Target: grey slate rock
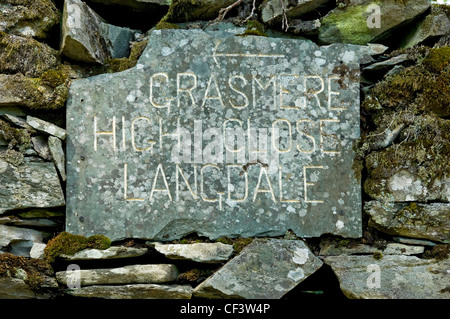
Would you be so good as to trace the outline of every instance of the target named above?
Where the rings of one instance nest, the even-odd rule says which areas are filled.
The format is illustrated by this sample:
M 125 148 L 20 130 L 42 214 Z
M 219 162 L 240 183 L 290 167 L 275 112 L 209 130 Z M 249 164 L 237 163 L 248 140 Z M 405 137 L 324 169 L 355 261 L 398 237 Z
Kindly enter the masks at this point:
M 332 268 L 339 281 L 341 289 L 348 298 L 361 299 L 450 299 L 450 292 L 448 291 L 449 283 L 449 275 L 450 259 L 439 261 L 435 259 L 421 259 L 414 256 L 390 255 L 377 260 L 370 256 L 339 256 L 327 257 L 324 262 Z
M 0 214 L 7 210 L 36 207 L 55 207 L 64 206 L 65 202 L 64 196 L 56 170 L 53 163 L 26 163 L 16 167 L 0 159 L 0 185 L 2 185 L 2 190 L 0 193 Z
M 111 25 L 106 23 L 102 17 L 101 17 L 82 1 L 78 0 L 65 0 L 64 6 L 62 28 L 62 37 L 61 50 L 64 55 L 74 60 L 90 63 L 98 63 L 103 64 L 109 58 L 115 58 L 126 57 L 129 53 L 129 41 L 134 37 L 134 32 L 130 29 Z
M 31 258 L 40 259 L 44 259 L 45 254 L 44 250 L 46 246 L 46 244 L 44 243 L 34 243 L 30 251 L 30 256 Z
M 406 245 L 398 243 L 388 243 L 386 247 L 382 249 L 373 246 L 361 244 L 349 244 L 350 247 L 339 245 L 328 244 L 321 247 L 319 255 L 322 256 L 329 256 L 352 255 L 359 255 L 366 254 L 381 253 L 384 255 L 418 255 L 424 252 L 424 246 L 414 246 Z
M 62 181 L 66 181 L 65 164 L 65 155 L 62 144 L 61 140 L 58 138 L 53 136 L 49 136 L 48 139 L 48 146 L 54 162 L 60 174 Z
M 190 299 L 192 295 L 192 287 L 189 285 L 173 285 L 151 284 L 132 284 L 130 285 L 98 285 L 83 287 L 76 289 L 69 289 L 65 291 L 66 294 L 78 297 L 112 299 Z
M 67 134 L 66 130 L 63 129 L 53 124 L 38 118 L 31 116 L 27 116 L 26 122 L 27 120 L 27 122 L 30 126 L 38 131 L 40 131 L 56 137 L 62 140 L 65 140 Z
M 359 136 L 359 58 L 369 56 L 373 51 L 368 47 L 341 44 L 319 47 L 311 41 L 258 37 L 235 37 L 223 32 L 214 33 L 197 30 L 156 30 L 151 33 L 148 45 L 134 68 L 114 74 L 105 74 L 72 82 L 67 105 L 67 129 L 69 133 L 67 144 L 67 213 L 66 228 L 71 232 L 85 235 L 104 234 L 113 240 L 133 237 L 159 241 L 167 241 L 180 238 L 192 232 L 214 239 L 224 236 L 241 237 L 268 236 L 281 236 L 290 228 L 299 236 L 314 237 L 328 232 L 350 237 L 361 237 L 360 184 L 351 168 L 354 156 L 351 142 Z M 249 165 L 248 197 L 243 203 L 232 200 L 244 197 L 244 173 L 236 169 L 229 184 L 225 163 L 220 163 L 220 174 L 210 167 L 206 167 L 204 193 L 200 193 L 200 165 L 197 171 L 197 197 L 192 195 L 179 174 L 179 200 L 176 189 L 176 166 L 172 157 L 172 144 L 168 135 L 156 140 L 153 155 L 147 141 L 158 136 L 160 120 L 164 123 L 164 132 L 172 132 L 177 126 L 177 119 L 191 131 L 194 121 L 202 119 L 204 128 L 223 127 L 224 120 L 232 118 L 241 118 L 245 130 L 250 118 L 254 128 L 270 128 L 276 119 L 292 119 L 292 133 L 297 132 L 295 119 L 308 118 L 318 122 L 314 124 L 317 143 L 316 154 L 300 154 L 293 141 L 291 153 L 284 153 L 280 161 L 283 180 L 292 175 L 280 193 L 279 174 L 270 175 L 274 197 L 269 192 L 263 165 Z M 279 92 L 272 94 L 272 84 L 265 91 L 255 86 L 257 94 L 251 108 L 252 76 L 266 84 L 272 77 L 276 78 L 279 74 L 298 74 L 298 85 L 303 86 L 301 78 L 308 74 L 319 74 L 323 76 L 324 90 L 328 85 L 327 76 L 342 77 L 341 81 L 331 81 L 333 89 L 340 92 L 331 99 L 349 108 L 344 112 L 330 111 L 325 106 L 328 101 L 326 93 L 320 96 L 323 108 L 317 108 L 313 96 L 305 110 L 291 110 L 272 107 L 279 98 Z M 222 107 L 218 98 L 212 99 L 205 91 L 209 84 L 211 95 L 217 94 L 213 75 L 228 94 L 232 94 L 227 86 L 230 74 L 245 74 L 249 106 L 245 112 L 229 106 L 230 98 L 224 95 L 226 107 Z M 319 120 L 331 117 L 342 122 L 326 124 L 328 134 L 339 132 L 342 157 L 322 154 L 319 149 Z M 305 202 L 302 165 L 318 165 L 329 168 L 327 172 L 309 170 L 306 178 L 318 178 L 321 183 L 309 188 L 311 199 L 327 196 L 322 204 Z M 193 73 L 196 77 L 197 88 L 192 93 L 197 107 L 190 107 L 191 98 L 187 91 L 182 91 L 179 108 L 176 101 L 177 73 L 184 80 L 182 90 L 193 84 Z M 97 131 L 111 132 L 115 116 L 116 143 L 114 152 L 112 135 L 94 135 L 94 117 L 98 113 Z M 181 166 L 185 176 L 189 175 L 189 184 L 194 188 L 193 161 Z M 131 123 L 134 118 L 135 130 L 146 134 L 135 134 L 135 148 L 146 147 L 146 151 L 135 150 L 131 142 Z M 305 149 L 311 148 L 305 135 L 297 134 L 295 142 Z M 163 108 L 151 105 L 166 102 L 174 95 L 170 114 Z M 234 94 L 231 99 L 235 104 L 246 102 L 242 95 Z M 156 81 L 153 98 L 150 102 L 150 78 Z M 171 196 L 165 190 L 162 167 L 167 178 Z M 327 147 L 333 147 L 333 137 L 325 136 Z M 343 185 L 333 188 L 337 179 Z M 293 83 L 288 85 L 293 93 L 295 87 Z M 283 135 L 287 135 L 287 128 L 283 126 Z M 296 103 L 293 96 L 290 105 Z M 247 165 L 247 160 L 238 164 Z M 322 82 L 310 80 L 318 85 Z M 98 144 L 95 152 L 95 140 Z
M 78 276 L 80 285 L 83 286 L 113 284 L 138 284 L 161 283 L 165 283 L 175 281 L 179 273 L 175 265 L 169 264 L 150 264 L 148 265 L 133 265 L 115 268 L 103 269 L 94 269 L 80 270 L 75 275 L 73 271 L 61 271 L 56 273 L 56 277 L 59 282 L 67 285 L 68 282 L 72 282 L 73 279 L 71 279 L 74 275 Z
M 264 23 L 272 24 L 281 21 L 284 11 L 288 18 L 293 18 L 300 17 L 306 13 L 311 12 L 320 7 L 328 3 L 332 3 L 334 1 L 326 0 L 300 0 L 290 1 L 270 0 L 266 0 L 260 5 L 261 14 L 261 18 Z M 283 3 L 286 6 L 283 9 Z
M 391 68 L 399 64 L 408 60 L 408 55 L 406 54 L 401 54 L 396 56 L 385 61 L 378 62 L 365 67 L 364 71 L 372 71 L 372 72 Z
M 24 251 L 28 250 L 28 254 L 31 249 L 33 243 L 42 243 L 43 241 L 48 235 L 47 233 L 40 231 L 31 229 L 12 226 L 0 225 L 0 249 L 3 249 L 14 243 L 20 243 L 17 247 L 18 251 Z M 26 246 L 25 250 L 21 249 L 25 246 Z
M 45 160 L 50 161 L 52 160 L 52 155 L 49 147 L 47 138 L 41 135 L 37 135 L 39 136 L 35 136 L 31 137 L 31 141 L 34 149 L 39 156 Z
M 168 259 L 191 260 L 196 262 L 213 263 L 217 263 L 227 261 L 231 256 L 234 251 L 233 246 L 218 242 L 216 243 L 204 243 L 182 244 L 167 244 L 153 243 L 152 245 L 159 253 L 164 254 Z
M 434 203 L 428 204 L 416 203 L 408 204 L 384 203 L 377 201 L 370 201 L 365 204 L 364 211 L 371 217 L 368 224 L 384 232 L 393 235 L 423 239 L 447 243 L 450 243 L 450 203 Z
M 245 247 L 239 255 L 226 264 L 194 289 L 194 296 L 209 298 L 235 298 L 258 299 L 276 299 L 280 298 L 321 267 L 322 263 L 310 250 L 302 240 L 255 239 L 252 243 Z
M 95 249 L 86 249 L 78 252 L 73 255 L 61 255 L 60 258 L 68 260 L 93 260 L 110 259 L 140 257 L 148 252 L 148 248 L 137 248 L 121 246 L 112 246 L 107 249 L 103 250 Z

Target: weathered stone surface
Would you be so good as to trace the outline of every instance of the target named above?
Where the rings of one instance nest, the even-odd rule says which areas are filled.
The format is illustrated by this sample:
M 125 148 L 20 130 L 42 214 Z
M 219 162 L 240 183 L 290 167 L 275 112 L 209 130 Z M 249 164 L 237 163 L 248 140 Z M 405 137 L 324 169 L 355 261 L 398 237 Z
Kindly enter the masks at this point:
M 404 48 L 409 48 L 428 40 L 431 40 L 440 36 L 443 36 L 450 33 L 450 20 L 445 13 L 444 10 L 436 6 L 432 6 L 431 13 L 415 27 L 407 37 L 406 37 L 401 46 Z
M 128 258 L 142 256 L 148 252 L 148 248 L 138 248 L 119 246 L 113 246 L 105 250 L 93 249 L 86 249 L 78 252 L 73 255 L 61 255 L 60 257 L 67 260 L 86 260 L 105 259 Z
M 199 0 L 186 3 L 185 1 L 172 1 L 167 14 L 163 19 L 166 21 L 177 22 L 183 22 L 199 20 L 209 20 L 217 18 L 221 9 L 227 7 L 235 2 L 235 0 Z
M 56 137 L 62 140 L 66 139 L 67 131 L 53 124 L 35 117 L 29 116 L 27 116 L 27 122 L 30 126 L 39 131 L 44 132 L 48 134 Z
M 40 259 L 44 259 L 44 254 L 45 256 L 44 250 L 46 246 L 46 244 L 44 243 L 34 243 L 30 251 L 30 256 L 31 258 Z
M 258 299 L 278 299 L 321 267 L 322 262 L 316 257 L 312 253 L 303 241 L 297 240 L 257 239 L 244 248 L 240 254 L 225 265 L 194 289 L 194 296 L 210 298 L 235 298 Z
M 398 236 L 393 236 L 393 241 L 404 244 L 413 245 L 436 246 L 435 245 L 437 244 L 435 242 L 427 240 L 411 238 L 402 237 Z
M 83 2 L 79 0 L 66 0 L 64 6 L 62 28 L 62 37 L 61 50 L 64 55 L 74 60 L 91 63 L 98 63 L 102 64 L 109 58 L 118 58 L 127 56 L 129 53 L 129 43 L 133 37 L 133 31 L 127 28 L 123 28 L 107 24 L 102 18 Z
M 371 256 L 335 256 L 325 258 L 325 263 L 331 266 L 339 280 L 341 289 L 348 298 L 369 299 L 446 299 L 450 298 L 448 274 L 450 263 L 450 259 L 439 261 L 432 259 L 420 259 L 413 256 L 392 255 L 390 256 L 385 256 L 378 261 Z
M 80 270 L 76 275 L 81 286 L 99 285 L 106 284 L 121 284 L 144 283 L 163 283 L 172 281 L 176 279 L 178 273 L 174 265 L 162 264 L 157 264 L 153 265 L 135 265 L 116 268 L 104 269 L 96 269 Z M 74 275 L 74 271 L 61 271 L 56 273 L 56 277 L 59 282 L 66 285 L 71 282 Z
M 280 236 L 290 228 L 299 236 L 310 237 L 330 233 L 351 237 L 361 237 L 360 183 L 352 169 L 354 155 L 352 143 L 359 135 L 359 57 L 368 55 L 369 47 L 338 44 L 319 48 L 313 42 L 251 36 L 235 37 L 223 32 L 204 32 L 200 30 L 155 30 L 151 34 L 147 47 L 134 68 L 115 74 L 106 74 L 72 82 L 70 97 L 67 104 L 67 162 L 68 231 L 88 235 L 102 233 L 113 239 L 137 237 L 160 241 L 176 239 L 193 232 L 213 239 L 223 236 Z M 230 133 L 232 127 L 240 145 L 231 144 L 230 136 L 221 137 L 221 132 Z M 256 148 L 256 132 L 259 136 L 259 149 Z
M 0 183 L 2 186 L 0 193 L 0 213 L 9 210 L 32 207 L 54 207 L 63 206 L 65 203 L 64 197 L 56 170 L 53 163 L 27 163 L 20 166 L 16 167 L 0 159 Z
M 322 25 L 319 31 L 319 40 L 323 43 L 333 43 L 338 42 L 359 44 L 376 43 L 391 35 L 397 28 L 410 22 L 415 18 L 426 11 L 431 6 L 430 1 L 426 0 L 408 0 L 404 1 L 388 0 L 375 3 L 369 0 L 349 0 L 345 5 L 341 5 L 326 15 L 321 21 Z M 380 9 L 380 22 L 379 27 L 372 24 L 376 21 L 373 14 L 377 14 L 373 7 L 369 7 L 374 4 L 378 5 Z
M 46 70 L 57 68 L 59 64 L 58 52 L 47 45 L 30 38 L 14 35 L 4 33 L 0 31 L 0 73 L 8 73 L 6 74 L 21 73 L 28 77 L 40 77 Z
M 323 246 L 320 251 L 319 255 L 324 256 L 356 255 L 366 254 L 381 253 L 384 255 L 416 255 L 424 253 L 424 246 L 412 246 L 396 243 L 388 243 L 385 249 L 381 249 L 373 246 L 362 244 L 352 244 L 347 246 L 337 245 L 330 243 Z
M 65 163 L 65 155 L 62 144 L 61 140 L 58 138 L 53 136 L 49 136 L 48 139 L 48 146 L 54 162 L 60 174 L 62 180 L 66 182 Z
M 57 226 L 55 222 L 48 219 L 39 218 L 33 219 L 26 219 L 24 220 L 19 218 L 15 216 L 8 216 L 4 217 L 0 217 L 0 224 L 10 225 L 15 226 L 36 227 L 50 227 Z
M 170 285 L 148 284 L 136 284 L 132 285 L 113 285 L 107 286 L 97 285 L 85 287 L 78 289 L 69 289 L 65 291 L 66 294 L 79 297 L 101 298 L 106 299 L 190 299 L 192 294 L 192 287 L 188 285 Z
M 55 109 L 63 107 L 67 98 L 68 90 L 66 83 L 68 79 L 62 78 L 58 79 L 54 82 L 50 83 L 46 80 L 42 78 L 28 78 L 19 73 L 13 75 L 5 74 L 0 74 L 0 107 L 7 106 L 25 106 L 32 109 Z
M 154 248 L 160 253 L 164 254 L 167 258 L 172 259 L 193 260 L 191 261 L 210 263 L 215 263 L 227 261 L 231 256 L 233 252 L 233 246 L 218 242 L 216 243 L 204 243 L 182 244 L 167 244 L 153 243 Z
M 4 115 L 7 114 L 15 116 L 26 116 L 22 109 L 16 106 L 6 105 L 0 105 L 0 115 Z
M 395 235 L 432 240 L 433 241 L 450 242 L 450 204 L 446 203 L 437 203 L 425 204 L 417 203 L 405 204 L 383 203 L 376 201 L 370 201 L 365 204 L 364 210 L 370 217 L 369 224 L 374 227 L 384 232 Z
M 4 117 L 6 119 L 10 122 L 22 128 L 25 128 L 28 132 L 32 133 L 36 133 L 36 132 L 31 126 L 26 123 L 26 120 L 16 116 L 8 114 L 5 114 Z
M 0 277 L 0 299 L 32 299 L 36 298 L 35 293 L 31 290 L 30 286 L 25 283 L 22 279 L 7 277 Z
M 152 264 L 148 265 L 133 265 L 116 268 L 104 269 L 97 269 L 81 270 L 75 275 L 79 277 L 81 287 L 82 286 L 98 285 L 109 284 L 138 284 L 161 283 L 165 283 L 175 281 L 179 273 L 175 265 L 169 264 Z M 74 275 L 73 271 L 62 271 L 56 273 L 56 277 L 59 282 L 66 285 L 73 279 L 71 279 Z
M 30 242 L 28 251 L 31 249 L 32 243 L 36 242 L 38 243 L 42 243 L 44 238 L 49 235 L 47 233 L 31 229 L 15 227 L 13 226 L 0 225 L 0 249 L 4 248 L 13 243 L 18 242 Z
M 40 136 L 35 136 L 31 137 L 31 141 L 34 149 L 39 156 L 48 161 L 52 160 L 52 155 L 48 144 L 48 140 L 46 137 L 39 135 Z
M 300 17 L 306 13 L 311 12 L 320 7 L 328 3 L 333 2 L 329 0 L 305 0 L 285 1 L 287 2 L 276 0 L 265 0 L 261 5 L 260 9 L 261 11 L 261 18 L 263 22 L 271 24 L 272 23 L 281 22 L 282 17 L 284 12 L 288 18 L 293 18 Z
M 397 56 L 396 56 L 385 61 L 378 62 L 370 65 L 364 68 L 365 71 L 377 71 L 385 69 L 388 69 L 408 60 L 408 55 L 406 54 L 401 54 Z
M 57 24 L 59 23 L 59 13 L 52 0 L 37 0 L 33 1 L 25 0 L 3 0 L 0 4 L 0 31 L 30 37 L 43 38 L 47 37 L 47 33 Z

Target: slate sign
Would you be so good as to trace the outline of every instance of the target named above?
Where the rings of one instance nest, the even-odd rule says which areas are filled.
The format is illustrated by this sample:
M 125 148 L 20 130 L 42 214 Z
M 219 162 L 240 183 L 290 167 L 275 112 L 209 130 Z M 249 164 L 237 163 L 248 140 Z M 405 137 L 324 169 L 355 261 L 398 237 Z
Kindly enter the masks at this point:
M 359 62 L 362 52 L 360 46 L 336 44 L 320 48 L 311 41 L 250 36 L 244 37 L 222 32 L 204 32 L 200 30 L 160 30 L 152 32 L 147 48 L 134 68 L 120 73 L 101 75 L 72 82 L 67 107 L 67 231 L 84 235 L 103 234 L 114 240 L 131 237 L 158 240 L 174 240 L 194 232 L 212 239 L 220 237 L 280 236 L 289 230 L 302 237 L 314 237 L 329 233 L 350 237 L 361 237 L 361 205 L 360 184 L 352 169 L 354 155 L 351 144 L 360 135 L 359 94 Z

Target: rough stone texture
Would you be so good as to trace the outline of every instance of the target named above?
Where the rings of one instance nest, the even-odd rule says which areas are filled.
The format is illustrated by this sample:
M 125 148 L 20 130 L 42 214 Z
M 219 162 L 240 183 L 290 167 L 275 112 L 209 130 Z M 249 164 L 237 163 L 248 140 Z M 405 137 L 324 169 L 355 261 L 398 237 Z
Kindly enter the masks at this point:
M 158 252 L 164 254 L 167 258 L 172 259 L 190 260 L 198 262 L 211 263 L 215 263 L 227 261 L 231 256 L 233 252 L 233 246 L 218 242 L 216 243 L 204 243 L 182 244 L 164 244 L 154 243 L 153 246 Z
M 39 77 L 47 70 L 56 68 L 59 65 L 58 52 L 47 45 L 30 38 L 4 33 L 0 31 L 0 73 L 8 73 L 6 74 L 21 73 L 28 77 Z
M 21 219 L 16 216 L 7 216 L 5 217 L 0 217 L 0 224 L 10 225 L 15 226 L 36 227 L 52 227 L 56 225 L 57 225 L 54 221 L 47 219 L 40 218 L 32 219 Z
M 341 289 L 348 298 L 369 299 L 446 299 L 450 298 L 448 274 L 450 263 L 450 259 L 439 261 L 432 259 L 420 259 L 413 256 L 392 255 L 390 256 L 385 256 L 378 261 L 371 256 L 335 256 L 325 258 L 325 263 L 331 266 L 339 280 Z M 376 271 L 379 271 L 378 282 Z
M 394 57 L 387 60 L 375 63 L 368 66 L 363 69 L 366 71 L 378 71 L 383 69 L 387 69 L 399 64 L 408 60 L 408 55 L 406 54 L 401 54 L 399 55 Z
M 22 279 L 7 277 L 0 277 L 0 299 L 32 299 L 36 298 L 35 293 L 31 290 L 30 286 L 25 283 Z
M 67 230 L 85 235 L 101 233 L 112 239 L 138 237 L 161 241 L 177 239 L 193 232 L 213 239 L 223 236 L 242 237 L 283 235 L 290 228 L 299 236 L 310 237 L 330 233 L 351 237 L 361 237 L 360 183 L 352 169 L 354 155 L 352 143 L 359 135 L 359 58 L 368 55 L 369 47 L 338 44 L 319 48 L 313 42 L 251 36 L 235 37 L 223 32 L 204 32 L 200 30 L 156 30 L 151 33 L 148 45 L 134 68 L 115 74 L 106 74 L 72 82 L 70 97 L 67 104 L 67 129 L 69 133 L 67 144 Z M 225 125 L 230 128 L 242 128 L 242 136 L 250 135 L 253 141 L 240 148 L 245 152 L 227 161 L 231 147 L 218 137 L 215 141 L 223 160 L 215 158 L 211 138 L 205 137 L 213 128 L 220 133 Z M 195 137 L 193 155 L 177 148 L 177 143 L 171 139 L 178 130 L 178 120 L 180 127 L 189 131 L 189 135 L 183 135 L 183 144 L 191 140 L 193 131 L 203 134 L 203 156 L 198 157 L 200 136 Z M 259 146 L 268 150 L 265 156 L 256 153 L 255 136 L 257 127 L 261 140 Z M 280 146 L 273 142 L 276 132 L 264 136 L 261 131 L 269 132 L 273 126 L 280 129 Z M 177 77 L 180 84 L 177 102 Z M 228 161 L 236 164 L 227 168 Z M 317 98 L 310 92 L 319 92 Z
M 40 259 L 44 259 L 44 254 L 45 256 L 44 250 L 46 246 L 46 244 L 44 243 L 34 243 L 30 251 L 30 256 L 31 258 Z
M 370 201 L 365 204 L 364 209 L 366 213 L 370 216 L 369 224 L 374 227 L 388 234 L 409 237 L 418 238 L 450 243 L 450 204 L 446 203 L 437 203 L 425 204 L 417 203 L 405 204 L 383 203 L 376 201 Z
M 133 31 L 127 28 L 123 28 L 107 24 L 102 18 L 83 2 L 79 0 L 66 0 L 64 6 L 62 28 L 62 38 L 61 49 L 62 53 L 71 59 L 84 62 L 104 64 L 107 58 L 118 58 L 127 56 L 129 53 L 129 43 L 133 37 Z
M 67 260 L 90 260 L 105 259 L 128 258 L 141 256 L 147 253 L 148 249 L 146 248 L 138 248 L 119 246 L 113 246 L 105 250 L 93 249 L 86 249 L 78 252 L 73 255 L 61 255 L 60 257 Z
M 350 244 L 346 246 L 336 245 L 331 243 L 325 245 L 321 247 L 319 255 L 324 256 L 354 255 L 365 254 L 381 253 L 384 255 L 416 255 L 424 253 L 424 246 L 412 246 L 396 243 L 388 243 L 385 248 L 381 249 L 373 246 L 361 244 Z
M 259 299 L 278 299 L 321 267 L 322 262 L 316 257 L 312 253 L 302 240 L 257 239 L 244 248 L 240 254 L 225 265 L 194 289 L 194 296 L 210 298 L 236 298 Z
M 25 128 L 28 132 L 32 133 L 36 133 L 36 132 L 31 126 L 26 123 L 26 120 L 16 116 L 8 114 L 5 114 L 4 117 L 6 119 L 10 122 L 22 128 Z
M 2 185 L 0 192 L 0 213 L 9 210 L 32 207 L 55 207 L 64 206 L 65 202 L 64 197 L 56 170 L 53 163 L 27 163 L 20 166 L 16 167 L 0 159 L 0 185 Z
M 132 285 L 115 285 L 107 286 L 97 285 L 85 287 L 78 289 L 69 289 L 65 291 L 66 294 L 79 297 L 85 297 L 109 299 L 190 299 L 192 294 L 192 287 L 189 285 L 169 285 L 147 284 L 136 284 Z
M 81 286 L 112 284 L 138 284 L 163 283 L 175 281 L 179 273 L 175 265 L 167 264 L 152 264 L 148 265 L 133 265 L 116 268 L 104 269 L 98 269 L 80 270 L 77 273 L 65 271 L 57 272 L 56 277 L 59 282 L 66 285 L 74 279 L 71 278 L 79 278 L 79 282 Z
M 52 155 L 48 144 L 48 140 L 46 137 L 39 135 L 40 136 L 35 136 L 31 137 L 31 141 L 34 149 L 39 156 L 48 161 L 52 160 Z
M 351 0 L 345 2 L 348 4 L 339 6 L 324 17 L 321 21 L 322 25 L 319 31 L 319 40 L 323 43 L 334 43 L 338 42 L 359 44 L 376 43 L 391 35 L 397 27 L 403 26 L 427 10 L 431 6 L 430 1 L 426 0 L 407 0 L 403 1 L 389 0 L 377 2 L 381 10 L 381 19 L 380 28 L 375 27 L 369 28 L 367 21 L 369 16 L 375 12 L 368 10 L 370 5 L 375 3 L 370 0 Z
M 266 0 L 260 5 L 261 14 L 261 18 L 264 23 L 268 23 L 270 24 L 280 22 L 282 18 L 284 11 L 288 18 L 293 18 L 300 17 L 304 14 L 313 11 L 318 8 L 324 5 L 334 1 L 326 0 L 300 0 L 290 1 L 270 0 Z M 283 9 L 283 3 L 286 6 Z
M 401 46 L 404 48 L 409 48 L 426 41 L 438 38 L 439 36 L 443 36 L 450 33 L 450 20 L 447 16 L 443 10 L 435 6 L 432 6 L 431 14 L 430 14 L 423 20 L 415 26 L 410 35 L 405 38 Z
M 0 105 L 0 115 L 4 115 L 7 114 L 15 116 L 23 116 L 27 115 L 23 112 L 23 110 L 16 106 L 6 105 Z
M 45 237 L 49 236 L 47 233 L 31 229 L 15 227 L 13 226 L 0 225 L 0 249 L 5 248 L 12 244 L 22 242 L 28 242 L 28 254 L 32 246 L 32 243 L 42 243 Z
M 172 1 L 167 14 L 163 19 L 168 21 L 175 22 L 183 22 L 199 20 L 212 20 L 218 17 L 220 10 L 234 3 L 236 0 L 199 0 L 197 1 Z
M 61 140 L 58 138 L 53 136 L 49 136 L 48 139 L 48 145 L 54 162 L 60 174 L 62 181 L 66 181 L 65 164 L 65 155 L 62 144 Z
M 25 106 L 32 109 L 57 109 L 63 107 L 67 98 L 68 90 L 66 83 L 67 79 L 60 79 L 59 82 L 48 83 L 45 79 L 39 78 L 28 78 L 19 73 L 11 75 L 7 74 L 0 74 L 0 107 L 7 106 Z
M 63 129 L 53 124 L 35 117 L 29 116 L 27 116 L 27 122 L 30 126 L 39 131 L 44 132 L 51 135 L 63 140 L 65 139 L 67 134 L 66 130 Z
M 60 15 L 52 0 L 37 0 L 33 1 L 25 0 L 3 0 L 0 4 L 0 31 L 23 36 L 39 38 L 46 38 L 48 33 L 53 27 L 59 23 Z

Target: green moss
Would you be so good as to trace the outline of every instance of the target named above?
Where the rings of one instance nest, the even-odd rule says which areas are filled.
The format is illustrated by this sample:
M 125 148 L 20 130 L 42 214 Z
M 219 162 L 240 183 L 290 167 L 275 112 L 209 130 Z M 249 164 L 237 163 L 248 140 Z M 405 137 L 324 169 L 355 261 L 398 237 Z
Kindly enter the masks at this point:
M 377 260 L 381 260 L 383 258 L 383 254 L 380 252 L 377 252 L 373 253 L 373 258 Z
M 105 62 L 109 67 L 108 72 L 120 72 L 131 68 L 135 66 L 139 58 L 142 54 L 147 45 L 148 41 L 143 41 L 141 42 L 134 42 L 132 45 L 130 54 L 128 58 L 123 58 L 109 59 Z
M 250 244 L 253 240 L 252 238 L 238 238 L 234 240 L 233 248 L 236 254 L 239 254 L 246 246 Z
M 62 232 L 57 236 L 50 240 L 44 250 L 44 258 L 47 262 L 52 263 L 55 261 L 57 257 L 63 254 L 68 255 L 72 255 L 80 251 L 88 248 L 97 249 L 101 249 L 101 250 L 109 248 L 111 245 L 111 241 L 106 237 L 102 235 L 94 235 L 87 238 L 84 236 L 71 234 L 67 232 Z
M 18 270 L 21 269 L 26 272 L 26 277 L 24 280 L 30 287 L 34 292 L 39 292 L 40 288 L 44 281 L 45 276 L 53 276 L 53 271 L 50 265 L 46 262 L 42 260 L 18 256 L 8 253 L 4 253 L 0 255 L 0 277 L 10 276 L 14 277 L 18 274 Z
M 257 36 L 261 36 L 268 37 L 268 36 L 265 32 L 265 28 L 263 24 L 256 20 L 248 20 L 247 23 L 247 28 L 244 33 L 240 34 L 237 35 L 240 36 L 246 36 L 250 35 Z
M 61 85 L 65 85 L 69 81 L 69 77 L 68 73 L 61 69 L 50 69 L 43 73 L 41 77 L 40 76 L 41 82 L 44 85 L 50 86 L 51 88 L 55 88 Z
M 22 152 L 29 148 L 31 145 L 31 136 L 29 131 L 25 129 L 17 128 L 13 127 L 8 123 L 0 119 L 0 136 L 4 139 L 9 142 L 8 148 L 11 149 L 15 148 Z
M 450 244 L 438 244 L 433 247 L 432 250 L 428 250 L 424 253 L 424 257 L 427 258 L 434 258 L 438 260 L 444 260 L 448 258 L 450 253 Z
M 201 10 L 201 1 L 197 0 L 173 0 L 171 4 L 165 17 L 160 21 L 165 22 L 171 21 L 172 22 L 185 22 L 189 21 L 191 14 L 192 16 L 192 11 Z
M 221 237 L 217 239 L 217 242 L 223 243 L 224 244 L 233 245 L 233 240 L 231 238 L 224 236 L 225 237 Z
M 370 4 L 379 4 L 378 0 L 366 5 L 349 5 L 344 9 L 339 9 L 325 16 L 322 20 L 322 29 L 327 38 L 331 37 L 331 36 L 335 38 L 337 42 L 347 42 L 355 44 L 366 44 L 372 40 L 378 31 L 380 29 L 374 28 L 368 28 L 367 23 L 367 18 L 370 13 L 366 12 Z M 332 31 L 336 34 L 331 34 Z M 334 30 L 335 26 L 337 30 Z
M 163 21 L 159 21 L 161 22 L 157 23 L 156 28 L 157 30 L 166 29 L 181 29 L 181 27 L 173 23 Z
M 439 48 L 431 49 L 427 57 L 423 60 L 422 64 L 428 71 L 436 73 L 441 72 L 450 64 L 450 47 L 441 47 L 443 48 Z
M 177 279 L 177 283 L 182 284 L 197 284 L 204 280 L 208 277 L 213 273 L 213 270 L 209 269 L 192 269 L 178 275 Z

